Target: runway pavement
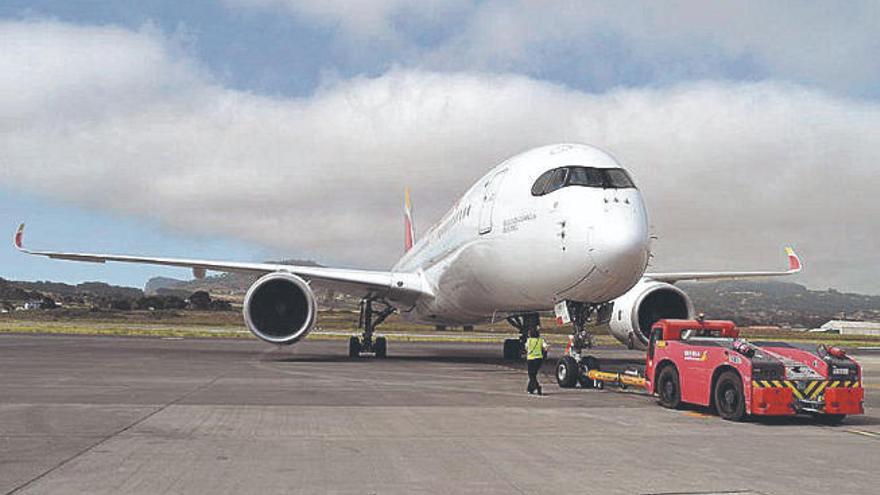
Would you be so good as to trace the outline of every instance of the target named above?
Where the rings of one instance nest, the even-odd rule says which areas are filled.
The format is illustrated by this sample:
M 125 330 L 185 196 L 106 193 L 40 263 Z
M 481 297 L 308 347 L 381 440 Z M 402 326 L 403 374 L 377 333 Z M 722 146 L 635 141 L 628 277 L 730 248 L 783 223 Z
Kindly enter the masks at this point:
M 698 409 L 671 411 L 658 407 L 653 398 L 633 393 L 558 389 L 546 369 L 544 398 L 525 395 L 525 370 L 499 362 L 500 347 L 486 344 L 390 344 L 388 360 L 348 360 L 346 342 L 306 342 L 291 348 L 275 348 L 255 341 L 197 340 L 0 335 L 0 493 L 558 493 L 742 493 L 789 494 L 815 493 L 870 494 L 880 485 L 880 388 L 880 353 L 861 354 L 868 390 L 868 414 L 836 427 L 821 426 L 807 419 L 729 423 Z

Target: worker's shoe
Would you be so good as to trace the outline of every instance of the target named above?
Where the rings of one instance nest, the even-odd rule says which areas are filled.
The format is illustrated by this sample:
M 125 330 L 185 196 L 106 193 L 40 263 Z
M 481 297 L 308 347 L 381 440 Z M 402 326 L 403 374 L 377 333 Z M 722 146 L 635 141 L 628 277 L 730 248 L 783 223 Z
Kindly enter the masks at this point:
M 540 397 L 541 396 L 543 395 L 542 390 L 542 389 L 539 385 L 537 388 L 537 393 Z

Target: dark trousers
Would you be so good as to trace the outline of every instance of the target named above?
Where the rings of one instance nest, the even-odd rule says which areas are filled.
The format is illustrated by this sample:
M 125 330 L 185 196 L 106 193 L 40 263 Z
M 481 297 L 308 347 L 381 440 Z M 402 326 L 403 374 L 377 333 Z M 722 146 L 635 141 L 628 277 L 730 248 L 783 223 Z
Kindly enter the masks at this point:
M 537 378 L 539 372 L 543 363 L 543 359 L 533 359 L 527 361 L 528 372 L 529 380 L 527 390 L 527 392 L 531 393 L 535 391 L 540 389 L 540 385 Z

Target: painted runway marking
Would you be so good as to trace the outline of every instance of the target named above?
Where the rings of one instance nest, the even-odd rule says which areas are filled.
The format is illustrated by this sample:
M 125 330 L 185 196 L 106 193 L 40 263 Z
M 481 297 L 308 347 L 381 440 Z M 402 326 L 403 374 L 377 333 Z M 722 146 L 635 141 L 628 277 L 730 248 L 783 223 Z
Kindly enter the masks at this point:
M 878 432 L 863 430 L 849 429 L 851 430 L 845 430 L 850 433 L 876 439 L 880 439 L 880 432 Z

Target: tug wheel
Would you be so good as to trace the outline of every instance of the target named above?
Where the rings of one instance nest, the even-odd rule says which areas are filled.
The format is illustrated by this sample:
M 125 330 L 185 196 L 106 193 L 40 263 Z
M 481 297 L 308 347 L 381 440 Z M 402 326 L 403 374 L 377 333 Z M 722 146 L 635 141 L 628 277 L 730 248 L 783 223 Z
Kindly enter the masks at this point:
M 681 390 L 678 372 L 674 366 L 666 365 L 660 372 L 657 381 L 657 390 L 659 397 L 659 402 L 661 406 L 672 409 L 678 408 L 681 404 Z
M 736 421 L 741 421 L 745 415 L 745 401 L 742 380 L 739 375 L 731 371 L 725 371 L 719 377 L 716 383 L 714 394 L 714 402 L 719 415 L 725 420 Z
M 576 384 L 578 380 L 579 368 L 577 361 L 571 356 L 566 355 L 559 360 L 556 369 L 556 376 L 558 385 L 562 388 L 573 388 Z

